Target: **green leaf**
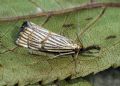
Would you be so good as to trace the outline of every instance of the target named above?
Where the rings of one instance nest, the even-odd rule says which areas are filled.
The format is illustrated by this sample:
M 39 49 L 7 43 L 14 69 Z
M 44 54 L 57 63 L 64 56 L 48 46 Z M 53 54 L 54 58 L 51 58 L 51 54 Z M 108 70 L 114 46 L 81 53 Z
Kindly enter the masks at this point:
M 101 48 L 100 52 L 96 54 L 88 55 L 83 55 L 79 54 L 76 59 L 76 61 L 75 62 L 71 55 L 67 56 L 58 57 L 53 59 L 49 59 L 54 55 L 50 55 L 45 53 L 41 55 L 33 55 L 30 51 L 30 50 L 22 47 L 18 47 L 15 43 L 15 41 L 17 38 L 20 28 L 19 28 L 22 24 L 24 20 L 25 19 L 20 19 L 17 21 L 9 21 L 10 16 L 12 18 L 19 18 L 19 15 L 20 16 L 37 13 L 36 11 L 37 7 L 35 7 L 40 5 L 41 10 L 42 8 L 44 12 L 50 11 L 61 10 L 64 8 L 70 9 L 77 7 L 82 3 L 86 3 L 89 1 L 84 2 L 84 0 L 79 1 L 71 0 L 53 0 L 50 2 L 41 0 L 37 0 L 36 2 L 37 4 L 34 3 L 29 1 L 18 1 L 11 0 L 11 4 L 8 0 L 5 1 L 0 3 L 3 3 L 0 9 L 0 16 L 2 19 L 4 18 L 9 20 L 4 22 L 0 21 L 0 85 L 13 85 L 17 84 L 20 86 L 37 83 L 38 82 L 42 82 L 40 83 L 45 84 L 58 80 L 63 80 L 67 78 L 68 77 L 75 78 L 79 77 L 83 77 L 91 73 L 96 73 L 104 70 L 107 69 L 112 66 L 113 67 L 119 67 L 120 65 L 120 28 L 119 30 L 120 25 L 119 23 L 120 17 L 119 8 L 107 8 L 105 12 L 101 18 L 93 25 L 81 35 L 79 37 L 84 47 L 87 47 L 91 45 L 99 45 Z M 53 32 L 64 35 L 64 36 L 74 40 L 77 38 L 76 33 L 78 34 L 84 30 L 86 25 L 87 25 L 94 19 L 98 16 L 102 8 L 99 7 L 98 9 L 92 9 L 86 10 L 88 9 L 77 11 L 71 11 L 71 12 L 58 15 L 52 15 L 48 21 L 43 27 Z M 26 19 L 35 23 L 39 25 L 43 24 L 47 17 L 44 16 L 32 18 L 30 20 L 29 15 Z M 67 27 L 63 27 L 64 24 L 73 24 L 73 26 Z M 80 86 L 85 86 L 84 83 L 80 79 L 80 83 L 84 84 Z M 4 7 L 7 5 L 8 3 L 8 7 Z M 40 52 L 35 52 L 38 53 Z

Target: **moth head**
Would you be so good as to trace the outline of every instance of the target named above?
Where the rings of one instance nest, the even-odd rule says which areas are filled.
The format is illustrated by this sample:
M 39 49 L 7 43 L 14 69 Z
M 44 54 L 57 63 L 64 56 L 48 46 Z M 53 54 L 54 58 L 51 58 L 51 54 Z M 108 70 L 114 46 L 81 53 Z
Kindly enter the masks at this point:
M 81 49 L 82 47 L 83 49 L 82 45 L 75 44 L 74 43 L 72 47 L 75 48 L 73 49 L 77 51 Z

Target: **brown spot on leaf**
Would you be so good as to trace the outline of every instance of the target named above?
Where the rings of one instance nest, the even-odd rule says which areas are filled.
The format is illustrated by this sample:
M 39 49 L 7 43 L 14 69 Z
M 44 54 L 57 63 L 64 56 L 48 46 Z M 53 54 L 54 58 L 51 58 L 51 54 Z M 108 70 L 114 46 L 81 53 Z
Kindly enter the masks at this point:
M 62 27 L 71 27 L 75 24 L 69 23 L 71 24 L 63 24 Z
M 94 18 L 91 17 L 89 17 L 84 20 L 90 20 Z
M 106 40 L 111 39 L 113 39 L 117 37 L 114 35 L 110 35 L 105 38 Z

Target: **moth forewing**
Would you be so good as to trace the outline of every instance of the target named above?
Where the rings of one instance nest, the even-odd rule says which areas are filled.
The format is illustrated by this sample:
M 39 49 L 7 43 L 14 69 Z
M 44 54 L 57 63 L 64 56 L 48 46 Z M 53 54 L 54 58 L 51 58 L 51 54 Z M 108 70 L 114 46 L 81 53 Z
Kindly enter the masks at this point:
M 62 55 L 67 54 L 76 53 L 76 50 L 81 49 L 79 48 L 83 48 L 82 47 L 75 43 L 74 43 L 69 39 L 61 35 L 51 32 L 46 29 L 31 22 L 25 21 L 27 22 L 24 22 L 21 28 L 22 29 L 16 41 L 16 45 L 17 44 L 23 47 L 29 48 L 35 50 L 46 52 L 54 53 L 58 53 Z

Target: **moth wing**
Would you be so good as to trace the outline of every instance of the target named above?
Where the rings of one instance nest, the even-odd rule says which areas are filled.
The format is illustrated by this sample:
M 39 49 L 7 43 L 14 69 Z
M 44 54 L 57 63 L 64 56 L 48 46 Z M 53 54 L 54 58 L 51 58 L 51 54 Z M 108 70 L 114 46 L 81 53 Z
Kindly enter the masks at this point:
M 18 38 L 16 42 L 19 45 L 23 47 L 29 48 L 35 50 L 45 51 L 52 52 L 68 52 L 73 51 L 73 44 L 69 39 L 65 37 L 49 31 L 48 30 L 41 27 L 31 22 L 24 22 L 24 23 L 21 28 L 22 29 Z

